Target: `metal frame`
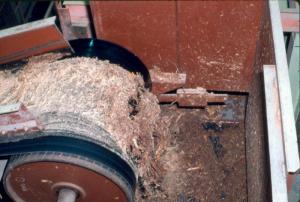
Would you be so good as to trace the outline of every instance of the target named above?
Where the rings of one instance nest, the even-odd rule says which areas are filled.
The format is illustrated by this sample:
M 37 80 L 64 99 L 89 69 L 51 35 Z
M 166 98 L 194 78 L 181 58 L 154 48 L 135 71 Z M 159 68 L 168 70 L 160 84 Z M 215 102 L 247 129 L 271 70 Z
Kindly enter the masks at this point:
M 279 93 L 279 112 L 281 115 L 282 133 L 283 131 L 284 147 L 287 172 L 294 173 L 298 172 L 300 167 L 298 146 L 295 122 L 293 110 L 291 90 L 290 82 L 289 77 L 287 60 L 286 56 L 282 25 L 281 20 L 280 11 L 278 2 L 273 0 L 269 0 L 270 15 L 272 27 L 272 32 L 274 44 L 276 67 L 277 78 Z
M 288 202 L 287 189 L 287 177 L 285 163 L 283 136 L 282 126 L 282 122 L 279 108 L 280 102 L 278 88 L 276 72 L 276 66 L 272 65 L 264 65 L 263 71 L 264 77 L 264 89 L 265 93 L 266 113 L 267 121 L 268 139 L 268 143 L 270 170 L 271 182 L 272 202 Z

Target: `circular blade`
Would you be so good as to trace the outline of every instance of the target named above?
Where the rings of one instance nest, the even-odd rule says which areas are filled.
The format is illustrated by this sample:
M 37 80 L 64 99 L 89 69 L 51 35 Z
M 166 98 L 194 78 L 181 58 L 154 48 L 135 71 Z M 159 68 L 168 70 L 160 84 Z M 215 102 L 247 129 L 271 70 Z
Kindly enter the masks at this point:
M 107 41 L 96 39 L 77 39 L 69 41 L 69 42 L 74 51 L 73 56 L 96 57 L 102 60 L 109 60 L 110 63 L 117 64 L 121 66 L 125 69 L 131 72 L 136 72 L 142 75 L 145 82 L 145 88 L 151 88 L 151 81 L 149 71 L 140 59 L 128 50 L 116 44 Z

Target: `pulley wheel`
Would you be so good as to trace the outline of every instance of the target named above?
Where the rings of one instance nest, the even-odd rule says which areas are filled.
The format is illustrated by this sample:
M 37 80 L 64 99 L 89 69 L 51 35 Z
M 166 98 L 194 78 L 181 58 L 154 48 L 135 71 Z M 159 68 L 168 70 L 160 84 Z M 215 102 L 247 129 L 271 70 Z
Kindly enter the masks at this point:
M 125 202 L 133 200 L 133 192 L 127 185 L 125 180 L 115 172 L 108 167 L 79 156 L 71 155 L 66 155 L 65 153 L 49 152 L 42 153 L 31 153 L 13 157 L 10 162 L 5 172 L 4 179 L 4 187 L 9 196 L 15 201 L 20 202 L 61 202 L 96 202 L 100 201 L 107 202 Z

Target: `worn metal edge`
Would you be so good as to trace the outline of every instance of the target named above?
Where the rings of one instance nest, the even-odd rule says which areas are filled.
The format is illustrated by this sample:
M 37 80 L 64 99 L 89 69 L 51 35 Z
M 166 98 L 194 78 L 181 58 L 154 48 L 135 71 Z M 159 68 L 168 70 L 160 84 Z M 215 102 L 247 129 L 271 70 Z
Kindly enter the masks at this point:
M 285 48 L 282 28 L 280 11 L 278 1 L 273 0 L 269 0 L 270 16 L 271 20 L 273 40 L 275 53 L 276 68 L 278 85 L 279 93 L 279 98 L 283 132 L 285 149 L 285 154 L 287 170 L 290 173 L 294 173 L 298 172 L 300 167 L 298 146 L 295 122 L 292 101 L 291 89 L 288 71 L 288 67 Z
M 264 65 L 263 69 L 264 81 L 265 102 L 266 108 L 266 114 L 268 137 L 268 144 L 270 171 L 271 184 L 272 200 L 274 202 L 288 202 L 287 183 L 287 178 L 285 162 L 284 149 L 283 134 L 281 120 L 280 109 L 279 104 L 280 106 L 278 91 L 278 87 L 277 83 L 275 65 Z
M 30 31 L 41 28 L 53 25 L 55 24 L 56 16 L 55 16 L 40 20 L 38 20 L 33 22 L 27 23 L 9 28 L 1 30 L 0 31 L 0 38 L 9 37 L 7 36 L 19 34 L 25 32 Z

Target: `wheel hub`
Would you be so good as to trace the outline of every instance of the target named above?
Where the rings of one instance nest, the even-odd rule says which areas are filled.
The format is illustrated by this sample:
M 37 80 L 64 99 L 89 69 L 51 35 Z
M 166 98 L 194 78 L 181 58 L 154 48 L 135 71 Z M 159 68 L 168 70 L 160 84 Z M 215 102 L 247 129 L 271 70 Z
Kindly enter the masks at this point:
M 78 166 L 77 158 L 73 160 L 77 165 L 67 162 L 46 161 L 45 158 L 39 158 L 35 155 L 32 156 L 33 161 L 29 162 L 23 159 L 30 159 L 32 154 L 24 158 L 14 160 L 9 164 L 4 177 L 4 186 L 11 198 L 16 201 L 37 202 L 80 202 L 103 201 L 108 202 L 119 201 L 123 202 L 130 201 L 128 194 L 130 194 L 122 182 L 122 179 L 115 175 L 108 168 L 104 168 L 93 163 L 87 161 L 83 164 L 84 166 Z

